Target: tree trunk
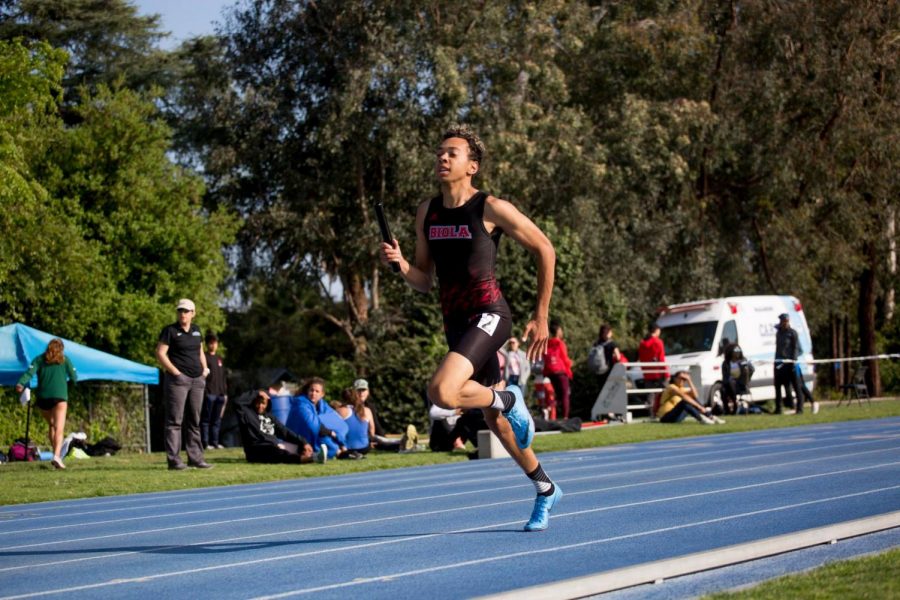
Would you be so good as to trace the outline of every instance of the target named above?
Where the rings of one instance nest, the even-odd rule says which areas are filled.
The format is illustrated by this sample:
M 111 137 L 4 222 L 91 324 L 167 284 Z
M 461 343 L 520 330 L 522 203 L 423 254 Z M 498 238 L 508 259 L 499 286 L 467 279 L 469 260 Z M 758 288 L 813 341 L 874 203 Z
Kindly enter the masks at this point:
M 841 335 L 841 321 L 839 315 L 832 315 L 830 320 L 831 338 L 831 355 L 833 359 L 838 359 L 843 358 L 843 349 Z M 832 388 L 837 389 L 842 385 L 842 373 L 844 366 L 842 362 L 835 362 L 832 367 L 829 378 Z
M 863 357 L 877 354 L 876 347 L 875 313 L 876 295 L 877 252 L 874 243 L 868 242 L 864 245 L 865 253 L 868 259 L 868 265 L 862 273 L 860 279 L 859 288 L 858 319 L 860 334 L 860 352 Z M 868 361 L 869 368 L 867 372 L 867 385 L 871 394 L 878 397 L 881 393 L 881 386 L 878 359 L 872 359 Z
M 889 284 L 885 296 L 884 308 L 885 314 L 885 322 L 888 323 L 893 319 L 895 308 L 895 281 L 897 270 L 896 226 L 896 208 L 890 205 L 887 209 L 887 216 L 886 223 L 888 246 L 888 262 Z

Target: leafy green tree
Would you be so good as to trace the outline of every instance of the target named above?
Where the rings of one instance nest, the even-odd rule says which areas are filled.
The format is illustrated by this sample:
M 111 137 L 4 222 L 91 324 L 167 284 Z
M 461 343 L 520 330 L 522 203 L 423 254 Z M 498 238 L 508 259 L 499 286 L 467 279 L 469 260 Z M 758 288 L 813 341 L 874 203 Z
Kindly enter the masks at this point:
M 153 101 L 129 90 L 112 91 L 102 86 L 93 95 L 85 93 L 83 102 L 74 108 L 80 124 L 66 129 L 35 168 L 48 191 L 73 217 L 85 239 L 96 247 L 104 268 L 104 280 L 92 282 L 111 314 L 94 325 L 84 338 L 87 342 L 147 361 L 152 360 L 156 337 L 163 325 L 171 321 L 174 302 L 180 297 L 191 297 L 198 306 L 198 324 L 207 329 L 220 330 L 225 322 L 219 305 L 222 285 L 228 272 L 223 250 L 233 238 L 237 220 L 223 211 L 209 212 L 202 208 L 203 182 L 196 174 L 174 164 L 168 156 L 171 142 L 170 132 Z
M 22 39 L 29 43 L 44 41 L 56 48 L 66 49 L 70 57 L 62 82 L 67 103 L 77 102 L 81 87 L 93 92 L 100 84 L 111 85 L 115 83 L 133 89 L 148 90 L 154 86 L 169 87 L 178 68 L 168 54 L 158 48 L 158 42 L 168 34 L 160 30 L 160 15 L 141 16 L 133 3 L 127 0 L 0 0 L 0 39 Z
M 64 206 L 56 203 L 33 169 L 32 163 L 47 151 L 55 136 L 62 132 L 62 126 L 56 115 L 56 104 L 60 91 L 59 82 L 66 59 L 65 53 L 42 43 L 27 50 L 21 43 L 0 41 L 0 183 L 0 226 L 5 233 L 0 238 L 0 312 L 3 322 L 18 321 L 44 325 L 47 329 L 79 338 L 101 317 L 104 291 L 94 289 L 93 284 L 103 278 L 98 249 L 80 235 L 80 230 Z

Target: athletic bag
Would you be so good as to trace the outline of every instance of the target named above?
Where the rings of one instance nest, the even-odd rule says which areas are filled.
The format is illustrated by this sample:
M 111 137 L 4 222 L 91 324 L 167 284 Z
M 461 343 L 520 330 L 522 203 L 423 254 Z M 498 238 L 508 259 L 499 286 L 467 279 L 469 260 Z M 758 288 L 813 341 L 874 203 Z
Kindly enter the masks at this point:
M 606 343 L 601 343 L 592 347 L 589 353 L 588 360 L 588 366 L 591 372 L 597 375 L 605 375 L 609 370 L 610 366 L 607 360 L 606 353 Z
M 37 460 L 37 446 L 30 441 L 26 449 L 25 440 L 21 438 L 15 441 L 10 447 L 9 456 L 9 461 L 33 461 Z

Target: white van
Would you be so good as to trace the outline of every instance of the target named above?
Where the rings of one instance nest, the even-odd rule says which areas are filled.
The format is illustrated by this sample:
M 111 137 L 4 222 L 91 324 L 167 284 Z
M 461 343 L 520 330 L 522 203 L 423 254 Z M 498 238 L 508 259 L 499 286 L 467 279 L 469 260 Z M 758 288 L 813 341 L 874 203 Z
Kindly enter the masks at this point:
M 813 365 L 807 362 L 813 359 L 810 333 L 800 302 L 793 296 L 738 296 L 725 298 L 705 300 L 669 306 L 662 309 L 657 320 L 665 348 L 667 363 L 699 364 L 701 376 L 698 388 L 701 402 L 709 405 L 721 395 L 721 369 L 725 347 L 731 343 L 738 343 L 745 357 L 753 363 L 755 371 L 750 383 L 753 403 L 775 398 L 773 358 L 775 353 L 775 339 L 779 313 L 789 314 L 791 327 L 797 331 L 802 352 L 799 358 L 804 380 L 811 391 L 815 380 Z

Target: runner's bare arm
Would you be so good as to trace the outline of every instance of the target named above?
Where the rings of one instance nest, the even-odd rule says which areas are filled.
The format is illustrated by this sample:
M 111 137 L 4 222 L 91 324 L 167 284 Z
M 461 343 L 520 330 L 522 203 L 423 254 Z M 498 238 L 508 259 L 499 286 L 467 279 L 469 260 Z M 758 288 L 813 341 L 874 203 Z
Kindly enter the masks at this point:
M 381 258 L 384 263 L 396 262 L 400 263 L 400 273 L 410 287 L 418 291 L 425 293 L 429 292 L 433 286 L 434 272 L 434 267 L 424 234 L 424 223 L 429 201 L 425 201 L 418 207 L 416 219 L 416 235 L 415 266 L 411 264 L 403 258 L 398 242 L 395 238 L 392 245 L 381 242 Z
M 533 336 L 532 343 L 528 346 L 527 355 L 529 360 L 537 360 L 545 353 L 549 337 L 549 307 L 554 283 L 555 251 L 550 241 L 536 225 L 509 202 L 490 196 L 485 205 L 485 224 L 489 231 L 498 226 L 508 235 L 529 251 L 536 258 L 538 270 L 538 288 L 537 303 L 533 317 L 526 326 L 523 335 L 523 340 L 527 341 L 529 336 Z

